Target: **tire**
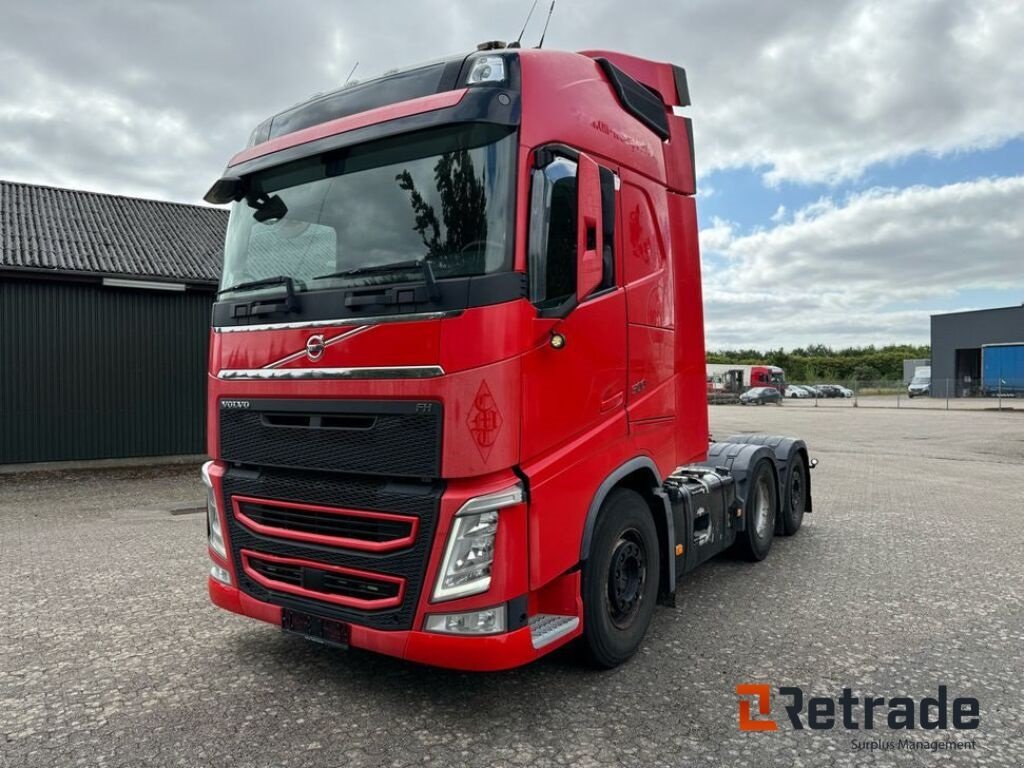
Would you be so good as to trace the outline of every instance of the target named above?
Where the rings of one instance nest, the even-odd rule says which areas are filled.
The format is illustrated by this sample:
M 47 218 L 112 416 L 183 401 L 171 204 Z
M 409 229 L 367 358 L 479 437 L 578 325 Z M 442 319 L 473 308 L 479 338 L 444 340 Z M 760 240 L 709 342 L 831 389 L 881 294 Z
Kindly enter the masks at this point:
M 744 501 L 746 520 L 746 530 L 738 534 L 735 546 L 742 557 L 754 562 L 763 560 L 769 553 L 774 535 L 778 507 L 775 480 L 771 465 L 768 460 L 762 460 L 753 468 L 747 484 L 748 496 Z
M 796 453 L 791 464 L 786 481 L 786 487 L 782 489 L 782 497 L 789 501 L 781 515 L 782 531 L 783 535 L 790 536 L 796 533 L 801 527 L 806 505 L 808 474 L 807 465 L 802 453 Z
M 655 608 L 660 568 L 660 554 L 656 529 L 647 503 L 637 492 L 623 488 L 612 490 L 599 511 L 589 553 L 582 572 L 582 590 L 584 621 L 583 646 L 588 661 L 595 666 L 608 669 L 620 665 L 634 655 L 642 642 Z

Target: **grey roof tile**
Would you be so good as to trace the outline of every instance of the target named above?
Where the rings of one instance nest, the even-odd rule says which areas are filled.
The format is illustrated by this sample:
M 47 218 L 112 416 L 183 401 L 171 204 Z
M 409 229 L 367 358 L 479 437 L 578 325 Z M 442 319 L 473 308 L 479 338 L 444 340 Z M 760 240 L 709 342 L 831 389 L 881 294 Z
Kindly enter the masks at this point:
M 0 181 L 0 269 L 52 270 L 56 273 L 99 273 L 129 277 L 204 282 L 219 280 L 224 238 L 228 215 L 226 210 L 183 204 L 11 182 Z

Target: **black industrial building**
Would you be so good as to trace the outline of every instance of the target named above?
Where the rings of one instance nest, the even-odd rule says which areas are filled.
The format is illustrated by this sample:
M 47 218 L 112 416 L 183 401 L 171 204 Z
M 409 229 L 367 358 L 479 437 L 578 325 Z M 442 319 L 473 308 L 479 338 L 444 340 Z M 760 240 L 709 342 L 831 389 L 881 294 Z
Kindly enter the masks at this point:
M 1001 308 L 931 315 L 931 396 L 937 397 L 959 397 L 977 394 L 981 378 L 981 349 L 983 345 L 1015 343 L 1024 343 L 1024 305 Z
M 0 181 L 0 465 L 36 462 L 205 454 L 204 402 L 210 311 L 216 288 L 227 213 L 218 209 Z

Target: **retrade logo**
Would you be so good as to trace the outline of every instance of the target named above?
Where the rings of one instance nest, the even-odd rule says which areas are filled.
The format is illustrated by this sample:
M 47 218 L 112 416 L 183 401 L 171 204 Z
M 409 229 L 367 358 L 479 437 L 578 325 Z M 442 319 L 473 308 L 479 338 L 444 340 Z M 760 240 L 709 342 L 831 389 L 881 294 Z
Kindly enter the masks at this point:
M 918 699 L 902 696 L 889 698 L 872 696 L 856 697 L 851 688 L 843 688 L 839 697 L 825 696 L 806 697 L 803 689 L 795 686 L 780 686 L 776 690 L 783 703 L 780 722 L 788 721 L 793 730 L 829 730 L 835 728 L 850 730 L 888 728 L 892 730 L 939 729 L 974 730 L 980 726 L 980 701 L 973 697 L 957 697 L 950 700 L 946 685 L 938 685 L 937 696 Z M 772 688 L 767 684 L 737 684 L 739 731 L 778 731 L 780 726 L 772 717 Z
M 744 731 L 774 731 L 778 729 L 777 722 L 767 717 L 770 713 L 770 687 L 766 684 L 740 684 L 736 686 L 736 694 L 741 697 L 739 701 L 739 730 Z M 751 705 L 756 702 L 757 708 L 757 714 L 766 719 L 756 720 L 752 717 Z

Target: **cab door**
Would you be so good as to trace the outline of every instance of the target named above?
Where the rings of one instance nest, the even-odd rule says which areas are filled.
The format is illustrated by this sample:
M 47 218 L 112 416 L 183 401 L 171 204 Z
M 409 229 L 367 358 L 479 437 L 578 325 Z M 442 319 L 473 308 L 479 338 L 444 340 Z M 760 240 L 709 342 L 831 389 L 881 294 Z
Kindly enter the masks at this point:
M 615 174 L 584 154 L 561 147 L 537 152 L 531 179 L 531 199 L 529 233 L 529 291 L 537 316 L 533 323 L 533 345 L 523 359 L 522 458 L 525 462 L 604 424 L 613 435 L 625 434 L 627 340 L 625 294 L 616 284 Z M 580 245 L 593 254 L 579 262 Z

